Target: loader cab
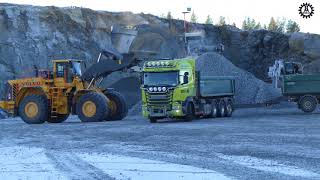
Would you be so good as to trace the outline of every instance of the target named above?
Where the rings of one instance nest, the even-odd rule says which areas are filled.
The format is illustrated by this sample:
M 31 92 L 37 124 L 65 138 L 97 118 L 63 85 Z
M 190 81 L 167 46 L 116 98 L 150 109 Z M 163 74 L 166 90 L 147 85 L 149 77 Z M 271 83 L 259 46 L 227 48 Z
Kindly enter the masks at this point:
M 76 76 L 80 77 L 82 75 L 81 64 L 82 66 L 82 61 L 80 60 L 53 60 L 53 72 L 54 82 L 56 86 L 65 86 L 66 84 L 70 84 L 73 82 L 73 78 Z

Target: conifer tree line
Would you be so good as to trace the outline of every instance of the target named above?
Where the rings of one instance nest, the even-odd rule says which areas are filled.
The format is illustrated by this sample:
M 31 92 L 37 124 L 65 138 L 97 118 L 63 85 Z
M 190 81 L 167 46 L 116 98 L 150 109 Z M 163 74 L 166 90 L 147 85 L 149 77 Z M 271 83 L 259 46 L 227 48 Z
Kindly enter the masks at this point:
M 267 24 L 262 24 L 259 22 L 257 22 L 254 18 L 250 18 L 248 17 L 243 20 L 241 28 L 243 30 L 248 30 L 246 31 L 263 29 L 276 32 L 285 33 L 289 33 L 298 32 L 300 31 L 300 27 L 298 23 L 290 19 L 288 20 L 284 18 L 279 18 L 275 19 L 274 17 L 271 17 L 269 23 Z M 208 15 L 204 23 L 207 24 L 214 24 L 220 26 L 226 25 L 226 18 L 222 16 L 220 16 L 215 22 L 210 15 Z M 193 23 L 202 23 L 198 21 L 198 17 L 193 10 L 190 17 L 190 22 Z M 169 19 L 173 19 L 170 10 L 165 17 L 163 14 L 161 17 Z M 235 22 L 231 24 L 236 27 L 236 26 Z

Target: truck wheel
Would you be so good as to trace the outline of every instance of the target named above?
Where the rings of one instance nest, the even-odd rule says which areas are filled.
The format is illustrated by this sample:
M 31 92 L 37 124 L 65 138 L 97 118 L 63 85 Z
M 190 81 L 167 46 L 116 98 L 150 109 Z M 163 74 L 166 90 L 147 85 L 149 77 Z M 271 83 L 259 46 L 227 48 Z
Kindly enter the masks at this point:
M 110 107 L 110 114 L 108 118 L 108 120 L 121 120 L 127 116 L 128 112 L 128 107 L 125 101 L 125 98 L 119 93 L 115 91 L 109 91 L 111 92 L 106 92 L 105 94 L 110 101 L 111 106 Z
M 195 111 L 193 103 L 189 102 L 187 105 L 185 120 L 185 121 L 189 121 L 188 122 L 193 120 L 194 118 L 195 120 Z
M 95 92 L 90 92 L 81 96 L 76 106 L 76 111 L 79 118 L 82 122 L 99 122 L 104 120 L 109 114 L 108 100 L 106 96 L 104 94 Z
M 316 97 L 310 95 L 306 95 L 306 96 L 301 97 L 298 103 L 299 103 L 299 105 L 302 111 L 309 113 L 314 111 L 316 108 L 318 102 L 317 101 Z
M 218 104 L 218 117 L 225 117 L 226 115 L 226 104 L 224 100 L 220 100 Z
M 150 123 L 157 123 L 157 118 L 149 118 Z
M 29 124 L 40 124 L 45 122 L 48 118 L 48 101 L 46 97 L 41 95 L 28 95 L 30 96 L 26 96 L 21 102 L 18 109 L 19 115 L 22 119 L 25 122 Z
M 52 123 L 61 123 L 68 119 L 69 115 L 70 114 L 59 114 L 58 117 L 54 118 L 48 118 L 47 122 Z
M 211 103 L 211 112 L 210 117 L 212 118 L 216 118 L 218 114 L 218 110 L 217 103 L 214 99 Z
M 226 104 L 226 115 L 224 116 L 228 117 L 231 117 L 233 112 L 233 105 L 231 101 L 228 101 Z

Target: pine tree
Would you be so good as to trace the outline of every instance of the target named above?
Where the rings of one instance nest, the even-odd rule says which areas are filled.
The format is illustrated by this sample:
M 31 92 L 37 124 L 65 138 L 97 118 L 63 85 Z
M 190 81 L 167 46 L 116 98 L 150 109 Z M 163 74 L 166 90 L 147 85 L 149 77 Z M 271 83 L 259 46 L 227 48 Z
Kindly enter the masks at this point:
M 283 17 L 280 21 L 279 19 L 276 21 L 277 25 L 277 30 L 276 31 L 280 33 L 284 33 L 285 31 L 286 19 L 284 18 Z
M 219 26 L 223 26 L 226 25 L 225 17 L 221 16 L 219 18 L 218 24 Z
M 273 17 L 270 19 L 270 21 L 268 26 L 268 30 L 271 31 L 277 31 L 278 28 L 277 23 Z
M 286 26 L 286 32 L 288 33 L 299 32 L 300 30 L 300 26 L 296 22 L 292 20 L 288 20 L 288 22 Z
M 235 22 L 233 22 L 232 26 L 237 27 Z
M 213 21 L 211 17 L 209 16 L 211 15 L 208 15 L 206 20 L 205 23 L 206 24 L 213 24 Z
M 191 17 L 190 21 L 193 23 L 197 23 L 197 17 L 194 12 L 194 10 L 191 15 Z
M 268 28 L 266 24 L 264 24 L 263 27 L 263 29 L 267 30 Z
M 248 28 L 247 19 L 245 19 L 244 21 L 243 19 L 242 26 L 242 30 L 248 30 Z
M 256 30 L 262 29 L 262 27 L 259 21 L 255 26 L 254 29 L 258 29 Z
M 167 16 L 166 18 L 170 20 L 170 19 L 174 19 L 173 18 L 170 11 L 168 11 Z

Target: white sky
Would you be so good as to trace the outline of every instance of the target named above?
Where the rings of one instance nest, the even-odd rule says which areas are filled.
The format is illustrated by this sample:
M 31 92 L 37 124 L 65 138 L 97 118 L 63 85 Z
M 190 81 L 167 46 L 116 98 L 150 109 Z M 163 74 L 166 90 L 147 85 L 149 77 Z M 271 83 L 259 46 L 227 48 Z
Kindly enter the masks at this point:
M 295 21 L 300 25 L 301 31 L 320 34 L 320 0 L 210 0 L 162 0 L 158 1 L 152 0 L 0 0 L 0 2 L 23 4 L 28 4 L 46 6 L 50 5 L 61 6 L 74 6 L 91 8 L 95 10 L 118 11 L 131 11 L 135 13 L 139 13 L 142 12 L 156 15 L 167 14 L 168 11 L 171 11 L 174 18 L 183 19 L 182 11 L 185 11 L 186 7 L 190 7 L 194 10 L 196 15 L 198 16 L 199 22 L 204 22 L 208 14 L 213 18 L 215 24 L 218 20 L 219 16 L 225 16 L 228 23 L 232 24 L 234 21 L 240 28 L 244 18 L 247 17 L 253 18 L 259 21 L 263 24 L 267 24 L 272 16 L 276 18 L 280 18 L 284 17 Z M 299 6 L 304 2 L 308 2 L 312 4 L 315 10 L 314 15 L 308 19 L 304 19 L 299 15 L 298 10 Z M 190 13 L 186 19 L 190 20 Z

